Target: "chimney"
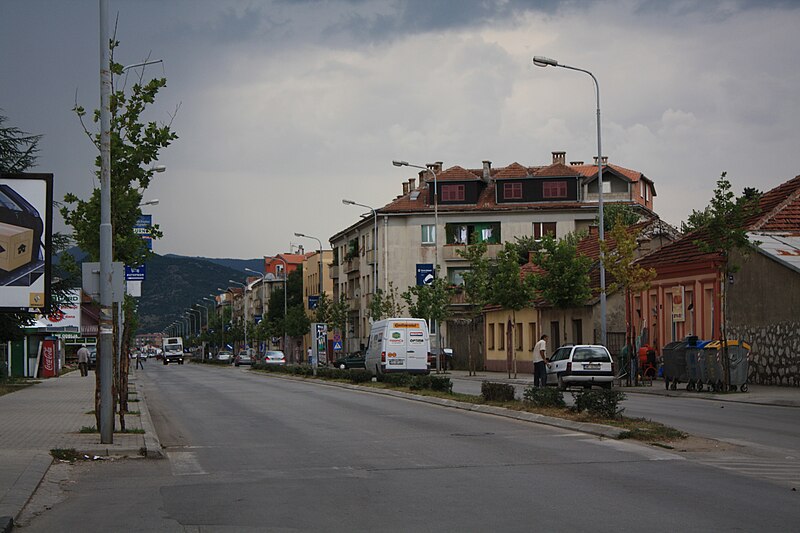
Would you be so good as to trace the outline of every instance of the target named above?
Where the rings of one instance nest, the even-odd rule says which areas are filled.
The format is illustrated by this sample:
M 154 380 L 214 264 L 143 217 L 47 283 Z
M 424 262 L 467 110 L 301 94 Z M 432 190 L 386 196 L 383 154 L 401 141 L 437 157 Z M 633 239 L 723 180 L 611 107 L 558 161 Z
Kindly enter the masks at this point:
M 566 152 L 562 151 L 556 151 L 552 152 L 552 164 L 559 164 L 564 165 L 566 160 Z
M 414 178 L 409 178 L 408 183 L 409 192 L 412 191 L 414 191 L 416 187 L 416 179 Z
M 428 166 L 428 167 L 433 169 L 437 174 L 442 171 L 443 163 L 442 161 L 439 161 L 434 163 L 426 165 Z
M 491 161 L 487 160 L 483 160 L 483 170 L 482 179 L 487 183 L 490 181 L 491 177 Z
M 602 164 L 605 165 L 608 163 L 608 156 L 602 156 Z M 598 164 L 597 157 L 598 156 L 595 156 L 593 157 L 594 165 L 596 165 Z
M 584 165 L 584 161 L 571 161 L 570 164 L 572 166 L 580 166 Z
M 408 182 L 404 182 L 402 183 L 403 191 L 403 195 L 407 195 L 409 192 L 409 184 Z
M 599 226 L 595 224 L 593 224 L 589 226 L 589 235 L 599 235 Z

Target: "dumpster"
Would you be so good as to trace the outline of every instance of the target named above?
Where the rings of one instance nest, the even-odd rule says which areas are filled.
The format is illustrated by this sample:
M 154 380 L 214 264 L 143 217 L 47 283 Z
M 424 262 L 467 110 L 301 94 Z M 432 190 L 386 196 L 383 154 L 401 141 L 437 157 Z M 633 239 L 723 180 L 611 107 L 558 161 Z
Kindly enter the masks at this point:
M 665 388 L 675 390 L 678 383 L 687 381 L 687 369 L 685 351 L 686 345 L 686 341 L 676 341 L 663 346 L 662 353 L 663 373 L 665 384 Z
M 728 340 L 728 357 L 730 368 L 730 383 L 732 391 L 748 392 L 747 381 L 749 366 L 749 356 L 751 346 L 747 343 L 736 340 Z M 705 345 L 702 354 L 706 361 L 707 378 L 705 382 L 709 384 L 713 391 L 723 391 L 725 380 L 723 362 L 723 349 L 721 341 L 714 341 Z
M 704 376 L 704 367 L 702 357 L 703 349 L 710 341 L 699 340 L 695 337 L 689 337 L 687 340 L 687 345 L 685 349 L 685 353 L 687 373 L 687 390 L 694 391 L 702 391 L 706 382 Z

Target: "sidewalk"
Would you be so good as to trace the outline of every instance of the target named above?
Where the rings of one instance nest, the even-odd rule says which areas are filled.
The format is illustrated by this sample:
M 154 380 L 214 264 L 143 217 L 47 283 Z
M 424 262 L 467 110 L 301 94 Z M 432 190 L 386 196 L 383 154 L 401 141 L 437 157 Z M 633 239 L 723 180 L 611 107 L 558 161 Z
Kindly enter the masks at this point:
M 140 411 L 141 415 L 126 415 L 126 426 L 128 430 L 145 428 L 145 434 L 113 434 L 113 444 L 100 444 L 100 433 L 80 433 L 80 428 L 96 426 L 94 407 L 95 376 L 93 372 L 83 379 L 77 370 L 59 377 L 43 380 L 38 384 L 0 397 L 0 533 L 10 530 L 10 519 L 17 516 L 39 485 L 53 460 L 49 450 L 56 448 L 73 449 L 90 456 L 141 456 L 143 450 L 148 456 L 161 454 L 141 391 L 137 385 L 135 373 L 130 376 L 131 389 L 140 392 L 134 396 L 142 401 L 128 403 L 131 411 Z M 118 427 L 118 416 L 114 420 Z
M 646 394 L 672 397 L 697 398 L 706 400 L 792 407 L 800 407 L 800 387 L 784 387 L 757 385 L 748 385 L 748 392 L 744 393 L 740 392 L 724 393 L 698 392 L 687 391 L 684 384 L 678 385 L 677 390 L 666 390 L 663 380 L 656 380 L 650 385 L 643 385 L 636 387 L 621 386 L 617 388 L 629 394 Z M 532 375 L 518 373 L 516 378 L 508 378 L 508 374 L 504 372 L 494 372 L 484 371 L 478 372 L 476 376 L 469 376 L 467 371 L 455 370 L 446 373 L 453 379 L 500 382 L 524 386 L 533 385 L 533 379 Z

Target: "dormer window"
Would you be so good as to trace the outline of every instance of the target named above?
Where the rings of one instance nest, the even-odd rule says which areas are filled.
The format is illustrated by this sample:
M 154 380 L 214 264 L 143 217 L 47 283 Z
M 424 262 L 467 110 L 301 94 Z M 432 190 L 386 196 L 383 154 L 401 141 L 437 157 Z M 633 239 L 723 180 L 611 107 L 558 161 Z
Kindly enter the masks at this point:
M 522 184 L 520 181 L 515 183 L 505 183 L 503 189 L 504 199 L 509 200 L 519 200 L 523 199 Z
M 454 202 L 459 201 L 463 202 L 465 199 L 465 186 L 462 184 L 446 184 L 441 186 L 441 200 L 444 202 L 452 201 Z
M 567 181 L 547 181 L 542 184 L 542 194 L 544 199 L 560 199 L 567 198 Z

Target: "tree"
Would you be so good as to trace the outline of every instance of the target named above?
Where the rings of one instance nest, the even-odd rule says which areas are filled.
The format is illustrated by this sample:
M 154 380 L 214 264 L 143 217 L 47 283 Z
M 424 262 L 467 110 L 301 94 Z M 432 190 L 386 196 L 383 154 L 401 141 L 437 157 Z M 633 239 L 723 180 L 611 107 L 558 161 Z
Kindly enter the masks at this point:
M 349 313 L 349 306 L 346 298 L 344 294 L 342 294 L 339 299 L 334 301 L 330 306 L 329 319 L 329 324 L 336 330 L 340 331 L 343 343 L 346 342 L 348 330 L 347 329 L 347 324 Z
M 628 204 L 614 202 L 604 203 L 603 215 L 604 213 L 604 231 L 609 231 L 613 228 L 615 224 L 620 223 L 626 226 L 630 226 L 635 224 L 639 221 L 640 217 L 634 208 Z M 595 222 L 599 224 L 599 217 L 595 217 Z
M 613 292 L 618 288 L 622 288 L 624 294 L 626 309 L 630 310 L 633 308 L 632 297 L 633 293 L 647 290 L 657 273 L 653 268 L 647 269 L 635 262 L 638 247 L 637 238 L 642 229 L 635 230 L 626 224 L 623 217 L 618 217 L 612 226 L 604 241 L 600 241 L 600 248 L 603 253 L 603 264 L 607 272 L 613 280 L 608 287 L 609 292 Z M 631 321 L 630 316 L 626 321 L 626 344 L 629 354 L 633 354 Z M 633 372 L 628 373 L 628 382 L 630 382 Z
M 731 185 L 726 172 L 722 172 L 720 177 L 717 181 L 713 196 L 708 207 L 705 209 L 706 217 L 703 225 L 698 228 L 698 234 L 694 242 L 703 253 L 716 253 L 720 258 L 719 268 L 721 289 L 720 295 L 723 313 L 721 324 L 724 378 L 726 390 L 730 384 L 730 371 L 727 344 L 727 280 L 740 268 L 730 255 L 736 251 L 746 254 L 751 244 L 747 236 L 746 220 L 758 212 L 758 195 L 756 190 L 737 198 L 731 189 Z
M 439 325 L 450 316 L 450 301 L 454 290 L 441 278 L 436 278 L 428 285 L 417 285 L 411 286 L 401 295 L 408 307 L 409 313 L 412 317 L 428 319 L 431 323 Z M 437 357 L 437 371 L 440 371 L 440 357 Z M 439 338 L 439 330 L 437 329 L 437 338 Z M 441 355 L 441 341 L 439 347 Z
M 516 254 L 518 262 L 520 266 L 524 265 L 529 262 L 531 253 L 539 250 L 541 246 L 541 242 L 532 236 L 524 236 L 520 237 L 515 237 L 515 242 L 506 242 L 504 246 Z
M 400 299 L 397 288 L 394 287 L 393 282 L 389 281 L 386 293 L 382 289 L 378 289 L 375 294 L 370 300 L 368 308 L 368 316 L 372 321 L 376 321 L 391 317 L 398 317 L 402 315 L 403 311 L 403 305 Z
M 488 247 L 487 243 L 481 241 L 467 246 L 466 249 L 457 252 L 461 257 L 469 262 L 471 268 L 463 274 L 465 297 L 467 302 L 466 313 L 469 324 L 468 331 L 468 344 L 470 348 L 468 354 L 468 365 L 469 375 L 475 375 L 475 366 L 471 348 L 472 344 L 471 332 L 478 317 L 482 316 L 484 307 L 489 303 L 491 282 L 490 273 L 490 262 L 486 255 Z
M 591 294 L 589 274 L 591 259 L 577 253 L 577 237 L 573 235 L 568 235 L 559 240 L 549 236 L 545 237 L 542 242 L 542 250 L 534 256 L 534 263 L 542 269 L 545 273 L 533 275 L 534 285 L 541 296 L 555 308 L 564 311 L 569 308 L 585 305 Z M 566 333 L 566 326 L 560 329 Z M 566 322 L 565 311 L 563 317 Z
M 159 124 L 155 121 L 143 122 L 143 116 L 158 94 L 166 85 L 166 78 L 155 78 L 145 83 L 143 70 L 128 92 L 125 85 L 113 90 L 109 100 L 111 119 L 111 144 L 110 148 L 111 166 L 111 216 L 114 259 L 130 266 L 144 264 L 149 254 L 143 239 L 132 230 L 141 214 L 140 206 L 144 192 L 149 186 L 155 171 L 152 164 L 158 160 L 160 151 L 168 147 L 178 137 L 171 129 L 172 116 L 167 124 Z M 72 236 L 77 245 L 94 261 L 99 261 L 100 189 L 96 187 L 87 201 L 72 193 L 66 194 L 60 211 L 64 220 L 73 230 Z M 81 124 L 86 135 L 99 151 L 95 159 L 96 173 L 99 182 L 101 162 L 100 151 L 100 132 L 91 132 L 85 121 L 87 111 L 76 102 L 73 109 Z M 134 332 L 130 325 L 135 323 L 133 306 L 128 304 L 125 308 L 125 330 L 113 333 L 122 337 L 123 353 L 128 353 Z M 109 42 L 112 83 L 114 88 L 114 76 L 123 76 L 124 66 L 114 61 L 114 52 L 120 43 L 114 38 Z M 113 372 L 115 376 L 119 374 L 121 381 L 115 384 L 121 398 L 127 396 L 127 373 Z M 99 417 L 99 372 L 97 372 L 96 411 Z M 152 239 L 158 239 L 162 234 L 156 224 L 151 230 Z M 95 110 L 91 120 L 97 125 L 100 121 L 100 110 Z M 119 417 L 124 428 L 123 410 Z M 119 360 L 128 360 L 120 354 Z
M 523 276 L 517 259 L 518 255 L 514 247 L 506 245 L 496 256 L 494 268 L 491 278 L 490 302 L 510 311 L 509 322 L 513 327 L 507 328 L 508 341 L 507 346 L 507 369 L 509 377 L 511 377 L 512 367 L 515 378 L 517 374 L 517 361 L 514 342 L 516 318 L 516 311 L 520 310 L 529 305 L 534 298 L 534 279 L 530 276 Z

